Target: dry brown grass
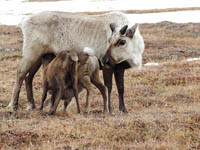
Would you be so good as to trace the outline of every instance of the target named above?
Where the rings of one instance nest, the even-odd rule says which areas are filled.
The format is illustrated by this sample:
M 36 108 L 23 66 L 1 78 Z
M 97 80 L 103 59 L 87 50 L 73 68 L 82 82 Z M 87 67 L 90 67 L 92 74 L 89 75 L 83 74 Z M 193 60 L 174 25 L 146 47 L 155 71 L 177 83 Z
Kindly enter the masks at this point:
M 21 34 L 21 29 L 16 27 L 17 26 L 10 26 L 0 25 L 0 50 L 4 50 L 6 49 L 10 51 L 11 50 L 20 50 L 22 46 L 23 41 L 22 32 Z
M 17 66 L 20 62 L 21 58 L 20 52 L 22 41 L 21 33 L 19 29 L 15 27 L 0 26 L 0 47 L 2 47 L 2 56 L 0 56 L 0 149 L 39 149 L 61 150 L 76 149 L 137 149 L 167 150 L 171 149 L 176 150 L 196 150 L 200 149 L 200 92 L 199 61 L 187 62 L 183 58 L 192 57 L 199 57 L 199 48 L 198 44 L 200 36 L 199 32 L 200 24 L 176 24 L 168 22 L 164 22 L 156 24 L 144 24 L 140 25 L 140 29 L 145 40 L 146 48 L 144 55 L 144 62 L 157 61 L 161 62 L 161 66 L 145 66 L 141 71 L 127 70 L 125 74 L 125 103 L 129 112 L 128 114 L 122 114 L 118 112 L 118 99 L 116 86 L 114 84 L 111 100 L 114 114 L 105 114 L 101 113 L 103 102 L 100 94 L 97 89 L 94 89 L 91 102 L 92 113 L 88 114 L 77 114 L 75 102 L 71 103 L 65 114 L 62 113 L 62 109 L 63 101 L 59 106 L 55 116 L 48 116 L 36 110 L 28 112 L 24 109 L 27 102 L 25 89 L 23 84 L 20 95 L 20 107 L 17 118 L 6 108 L 11 97 L 12 90 L 15 80 Z M 40 105 L 42 86 L 41 69 L 36 75 L 34 82 L 34 95 L 37 107 Z M 85 92 L 80 95 L 81 109 L 84 113 L 85 96 Z M 17 51 L 10 53 L 5 52 L 4 48 L 13 49 Z M 48 112 L 48 106 L 44 111 Z M 177 59 L 172 58 L 177 55 Z
M 154 149 L 162 150 L 167 149 L 200 149 L 200 101 L 199 84 L 200 82 L 199 71 L 200 62 L 175 61 L 162 63 L 160 66 L 152 67 L 143 67 L 141 71 L 129 70 L 126 71 L 125 87 L 125 101 L 129 114 L 122 114 L 118 112 L 118 104 L 117 91 L 115 85 L 112 94 L 112 104 L 114 112 L 113 115 L 101 113 L 103 102 L 100 93 L 94 88 L 91 104 L 92 110 L 91 114 L 76 114 L 76 106 L 74 102 L 69 106 L 66 114 L 62 114 L 62 105 L 61 103 L 55 116 L 48 116 L 36 110 L 28 112 L 24 109 L 27 102 L 25 90 L 23 86 L 20 96 L 20 103 L 21 107 L 18 113 L 18 118 L 14 117 L 6 107 L 11 97 L 11 93 L 14 82 L 17 65 L 21 59 L 19 56 L 9 57 L 4 57 L 0 63 L 0 80 L 1 84 L 0 91 L 0 121 L 0 148 L 3 149 L 90 149 Z M 42 89 L 41 78 L 42 71 L 38 72 L 34 81 L 34 92 L 37 106 L 39 107 Z M 82 111 L 84 111 L 85 93 L 83 93 L 80 100 Z M 5 64 L 10 65 L 4 68 Z M 47 112 L 48 107 L 43 111 Z
M 188 57 L 199 57 L 200 55 L 200 50 L 198 42 L 200 40 L 200 36 L 199 32 L 200 28 L 200 24 L 198 23 L 186 23 L 188 24 L 175 23 L 164 21 L 166 22 L 162 22 L 154 24 L 142 24 L 140 25 L 140 29 L 145 41 L 145 45 L 144 62 L 155 61 L 164 61 L 170 59 L 182 59 Z

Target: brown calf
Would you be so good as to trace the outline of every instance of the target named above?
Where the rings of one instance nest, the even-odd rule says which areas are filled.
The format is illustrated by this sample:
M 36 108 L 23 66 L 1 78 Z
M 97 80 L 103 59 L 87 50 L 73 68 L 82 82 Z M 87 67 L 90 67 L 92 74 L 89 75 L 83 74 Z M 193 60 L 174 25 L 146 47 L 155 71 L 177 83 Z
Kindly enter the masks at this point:
M 42 62 L 44 66 L 43 87 L 44 85 L 43 90 L 42 101 L 40 109 L 42 110 L 43 109 L 43 105 L 47 95 L 48 90 L 52 90 L 52 95 L 51 100 L 52 104 L 51 108 L 49 112 L 50 115 L 55 114 L 58 105 L 60 101 L 60 99 L 64 99 L 65 95 L 65 91 L 72 85 L 73 91 L 76 99 L 77 109 L 78 113 L 80 113 L 80 109 L 78 101 L 78 90 L 77 86 L 78 82 L 78 71 L 77 73 L 78 65 L 78 57 L 76 53 L 75 52 L 61 51 L 53 60 L 52 56 L 45 56 L 47 57 L 42 60 Z
M 88 56 L 90 55 L 86 52 L 83 52 L 78 55 L 78 73 L 71 73 L 71 77 L 74 77 L 76 80 L 78 77 L 78 86 L 76 91 L 80 92 L 84 87 L 87 91 L 86 108 L 87 110 L 85 111 L 89 112 L 90 105 L 89 104 L 89 100 L 92 87 L 91 82 L 99 89 L 103 97 L 104 102 L 104 106 L 103 111 L 106 112 L 107 112 L 107 89 L 102 83 L 100 80 L 99 75 L 99 64 L 98 59 L 94 56 Z M 64 110 L 65 112 L 66 108 L 70 102 L 71 99 L 68 99 L 69 94 L 70 95 L 74 95 L 70 89 L 72 86 L 69 85 L 73 83 L 71 82 L 70 81 L 70 77 L 66 77 L 65 79 L 65 83 L 68 83 L 68 85 L 64 90 L 62 95 L 62 99 L 65 99 L 64 106 Z M 45 78 L 49 78 L 49 74 L 45 74 L 45 70 L 49 70 L 45 68 L 49 68 L 51 70 L 52 75 L 54 71 L 54 69 L 51 68 L 52 65 L 47 66 L 50 62 L 52 63 L 51 64 L 56 62 L 55 60 L 53 61 L 52 62 L 50 61 L 56 56 L 47 55 L 43 58 L 42 62 L 44 66 L 46 66 L 48 67 L 44 67 L 44 84 L 45 82 Z M 43 98 L 41 106 L 40 110 L 41 109 L 43 109 L 43 104 L 46 97 L 46 94 L 44 94 L 48 91 L 44 89 L 47 88 L 44 86 Z M 55 97 L 52 95 L 51 101 L 52 103 L 52 107 L 57 108 L 57 106 L 55 106 L 54 101 Z M 56 73 L 58 77 L 58 74 L 62 74 L 63 72 L 58 70 Z M 77 102 L 77 109 L 78 107 L 79 106 Z M 55 109 L 54 112 L 55 114 Z
M 77 61 L 79 62 L 78 69 L 78 84 L 79 88 L 84 88 L 87 90 L 86 107 L 86 111 L 89 112 L 90 106 L 89 100 L 90 98 L 92 87 L 92 83 L 98 88 L 102 95 L 104 104 L 103 108 L 103 112 L 107 112 L 108 111 L 107 106 L 107 102 L 108 92 L 106 86 L 104 86 L 100 79 L 99 74 L 99 70 L 100 68 L 98 60 L 96 56 L 92 56 L 90 55 L 86 52 L 83 52 L 78 55 L 79 60 Z M 91 51 L 92 51 L 92 49 L 88 49 Z M 66 110 L 66 105 L 65 108 Z

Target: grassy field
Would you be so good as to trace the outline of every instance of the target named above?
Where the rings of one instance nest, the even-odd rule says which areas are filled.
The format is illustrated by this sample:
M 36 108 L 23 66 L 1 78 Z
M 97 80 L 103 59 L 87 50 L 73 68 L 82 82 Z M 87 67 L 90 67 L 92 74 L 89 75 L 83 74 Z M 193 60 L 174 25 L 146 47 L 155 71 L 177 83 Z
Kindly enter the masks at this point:
M 116 86 L 114 82 L 111 100 L 113 110 L 113 114 L 103 114 L 101 111 L 103 107 L 103 100 L 98 90 L 94 87 L 91 103 L 91 113 L 87 114 L 77 114 L 74 100 L 68 108 L 66 114 L 62 113 L 63 102 L 61 102 L 55 116 L 46 116 L 44 112 L 48 112 L 48 105 L 43 112 L 35 110 L 29 112 L 25 110 L 27 102 L 24 84 L 20 94 L 20 108 L 18 113 L 18 117 L 13 116 L 10 110 L 6 107 L 10 101 L 12 90 L 15 80 L 17 67 L 21 59 L 21 48 L 23 41 L 22 35 L 20 29 L 14 26 L 0 26 L 0 126 L 0 149 L 4 150 L 15 149 L 26 149 L 37 150 L 48 149 L 52 150 L 89 149 L 95 149 L 100 150 L 104 149 L 113 150 L 119 149 L 156 150 L 200 150 L 200 144 L 200 75 L 200 61 L 187 62 L 185 58 L 195 57 L 199 57 L 200 53 L 199 43 L 200 39 L 200 24 L 178 24 L 167 22 L 163 22 L 155 24 L 141 24 L 140 29 L 145 41 L 144 63 L 149 62 L 159 62 L 160 66 L 145 66 L 140 70 L 127 70 L 125 74 L 125 103 L 129 113 L 125 114 L 118 113 L 118 98 Z M 36 75 L 34 82 L 34 95 L 37 107 L 40 105 L 42 89 L 42 69 Z M 81 109 L 84 113 L 85 95 L 85 91 L 80 96 Z

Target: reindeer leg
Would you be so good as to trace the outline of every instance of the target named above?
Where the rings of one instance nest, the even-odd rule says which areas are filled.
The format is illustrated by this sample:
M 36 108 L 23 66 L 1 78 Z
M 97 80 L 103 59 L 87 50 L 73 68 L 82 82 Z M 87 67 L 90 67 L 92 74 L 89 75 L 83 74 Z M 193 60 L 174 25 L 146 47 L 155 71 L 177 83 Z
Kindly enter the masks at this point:
M 103 73 L 104 83 L 108 90 L 108 110 L 111 114 L 112 109 L 111 111 L 111 105 L 110 100 L 112 88 L 112 80 L 113 72 L 112 68 L 107 68 L 103 67 Z
M 89 113 L 90 109 L 90 104 L 89 100 L 91 95 L 91 92 L 90 92 L 92 89 L 90 78 L 89 76 L 83 76 L 85 77 L 81 77 L 80 82 L 83 86 L 85 89 L 86 87 L 87 92 L 86 103 L 85 109 L 86 107 L 86 112 Z
M 63 112 L 66 112 L 66 109 L 69 104 L 71 101 L 71 99 L 65 99 L 64 102 Z
M 44 82 L 44 84 L 42 96 L 42 100 L 40 108 L 40 110 L 43 110 L 44 103 L 47 96 L 48 87 L 48 83 L 46 82 Z
M 98 69 L 92 77 L 92 79 L 91 79 L 93 84 L 98 88 L 102 95 L 104 102 L 104 106 L 103 110 L 104 114 L 106 112 L 108 112 L 107 101 L 108 94 L 108 90 L 107 90 L 106 86 L 104 86 L 100 79 L 99 74 L 99 72 Z
M 80 109 L 78 97 L 78 93 L 77 89 L 73 88 L 73 92 L 76 100 L 77 110 L 78 113 L 80 113 Z
M 71 81 L 72 79 L 73 91 L 75 97 L 77 108 L 77 112 L 80 113 L 80 109 L 78 95 L 78 62 L 76 61 L 75 60 L 72 64 L 72 68 L 70 73 L 72 78 Z
M 72 100 L 73 96 L 74 98 L 74 93 L 72 89 L 68 89 L 68 93 L 67 91 L 68 97 L 64 102 L 63 112 L 67 111 L 66 110 L 66 109 Z M 78 95 L 83 89 L 84 88 L 80 85 L 78 85 Z
M 39 60 L 40 56 L 41 55 L 30 55 L 30 57 L 26 56 L 24 56 L 20 65 L 17 72 L 16 80 L 13 90 L 12 98 L 8 106 L 9 107 L 13 107 L 13 110 L 16 111 L 18 107 L 18 102 L 20 90 L 24 79 L 25 79 L 26 75 L 37 61 Z
M 116 70 L 115 68 L 114 73 L 114 75 L 118 91 L 119 97 L 119 110 L 125 113 L 128 113 L 125 106 L 124 101 L 124 75 L 125 69 Z
M 21 63 L 18 68 L 15 84 L 14 86 L 11 100 L 8 106 L 8 107 L 12 107 L 14 111 L 16 111 L 18 107 L 18 103 L 19 95 L 22 84 L 25 79 L 27 74 L 31 69 L 40 59 L 42 55 L 44 48 L 44 46 L 40 44 L 39 45 L 37 40 L 31 42 L 33 43 L 27 44 L 25 43 L 29 43 L 31 39 L 25 39 L 23 47 L 23 52 L 24 50 L 23 57 Z M 25 41 L 28 40 L 29 42 Z
M 65 113 L 68 106 L 72 100 L 73 96 L 74 98 L 74 93 L 72 89 L 70 88 L 68 88 L 67 91 L 67 97 L 68 98 L 64 99 L 64 103 L 63 112 Z M 66 95 L 66 91 L 64 91 L 65 93 Z M 66 90 L 66 89 L 65 88 L 65 90 Z
M 90 96 L 90 89 L 88 88 L 86 88 L 87 92 L 86 103 L 86 107 L 85 105 L 86 109 L 86 112 L 89 113 L 90 111 L 90 104 L 89 100 Z
M 55 101 L 53 107 L 52 106 L 48 114 L 50 115 L 54 115 L 56 111 L 58 105 L 62 97 L 63 89 L 64 88 L 59 87 L 59 88 L 55 95 Z
M 33 88 L 32 84 L 33 78 L 36 72 L 37 72 L 41 65 L 41 60 L 39 61 L 33 66 L 28 74 L 25 79 L 25 83 L 27 95 L 27 97 L 29 104 L 27 107 L 27 109 L 28 111 L 31 107 L 32 109 L 36 108 L 33 95 Z
M 55 91 L 52 91 L 51 100 L 51 108 L 53 108 L 55 100 Z

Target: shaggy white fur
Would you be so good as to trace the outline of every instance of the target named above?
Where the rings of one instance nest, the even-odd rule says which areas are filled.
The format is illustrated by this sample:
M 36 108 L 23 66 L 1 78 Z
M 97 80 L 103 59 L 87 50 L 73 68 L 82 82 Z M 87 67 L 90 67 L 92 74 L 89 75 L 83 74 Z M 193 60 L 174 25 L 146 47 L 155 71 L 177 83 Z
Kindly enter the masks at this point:
M 84 52 L 91 56 L 94 56 L 95 55 L 94 50 L 88 47 L 85 47 L 83 51 Z

